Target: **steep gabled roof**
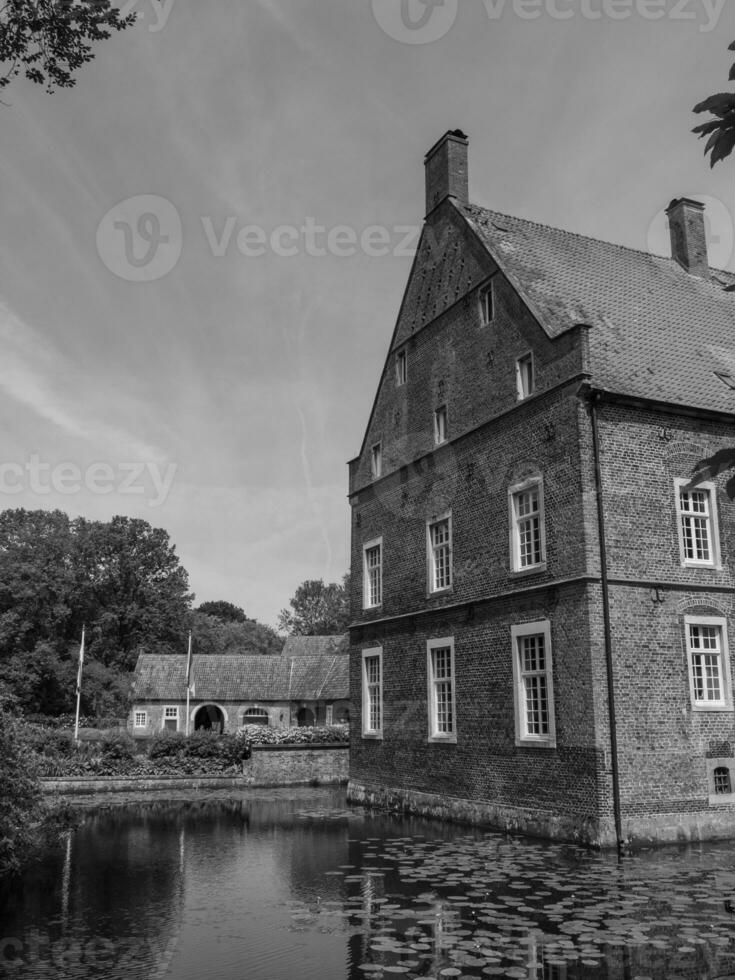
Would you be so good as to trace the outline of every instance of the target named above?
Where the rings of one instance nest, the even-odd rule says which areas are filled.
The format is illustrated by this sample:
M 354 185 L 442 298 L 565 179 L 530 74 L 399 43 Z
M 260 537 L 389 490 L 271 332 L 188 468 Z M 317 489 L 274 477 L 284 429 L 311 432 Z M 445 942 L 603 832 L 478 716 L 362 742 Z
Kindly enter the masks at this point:
M 348 699 L 349 695 L 348 653 L 336 650 L 332 652 L 303 653 L 297 656 L 271 655 L 246 655 L 194 656 L 192 664 L 192 677 L 195 701 L 299 701 Z M 133 698 L 138 701 L 152 700 L 183 701 L 186 696 L 186 655 L 139 655 L 133 679 Z
M 553 339 L 579 323 L 589 324 L 590 366 L 594 381 L 598 386 L 624 394 L 721 412 L 735 412 L 735 391 L 716 376 L 716 372 L 735 376 L 735 294 L 724 290 L 735 283 L 735 274 L 713 269 L 710 281 L 689 274 L 676 261 L 469 205 L 456 205 L 499 266 L 523 298 L 547 334 Z

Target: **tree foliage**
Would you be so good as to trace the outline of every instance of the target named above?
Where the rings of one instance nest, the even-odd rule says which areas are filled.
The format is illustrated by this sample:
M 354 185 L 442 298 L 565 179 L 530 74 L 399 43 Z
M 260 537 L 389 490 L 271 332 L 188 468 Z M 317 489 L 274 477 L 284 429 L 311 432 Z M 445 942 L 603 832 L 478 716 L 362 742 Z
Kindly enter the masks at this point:
M 279 629 L 290 635 L 335 635 L 344 633 L 349 623 L 349 573 L 344 576 L 342 585 L 335 583 L 325 584 L 323 580 L 307 580 L 299 586 L 290 602 L 290 609 L 281 610 L 278 621 Z
M 0 875 L 17 870 L 29 848 L 36 843 L 37 829 L 45 813 L 39 782 L 29 759 L 20 731 L 20 723 L 15 716 L 16 706 L 6 692 L 0 694 Z
M 121 31 L 131 26 L 137 20 L 134 13 L 123 16 L 110 0 L 4 0 L 0 6 L 0 62 L 3 66 L 3 73 L 0 77 L 0 89 L 6 86 L 22 72 L 30 81 L 44 86 L 49 93 L 58 88 L 68 88 L 76 84 L 75 73 L 85 64 L 94 59 L 93 46 L 110 37 L 113 31 Z
M 205 602 L 200 604 L 196 611 L 205 615 L 215 617 L 226 622 L 244 623 L 250 621 L 243 609 L 225 600 L 218 600 Z
M 249 619 L 242 622 L 205 614 L 201 609 L 211 604 L 204 604 L 192 613 L 191 622 L 194 642 L 193 651 L 195 655 L 232 654 L 277 654 L 281 652 L 284 642 L 272 628 Z
M 692 129 L 701 138 L 706 138 L 705 155 L 709 154 L 712 167 L 729 156 L 735 147 L 735 93 L 719 93 L 709 97 L 695 106 L 693 112 L 698 113 L 709 113 L 714 117 Z M 729 77 L 729 81 L 735 81 L 735 64 L 732 65 Z M 735 51 L 735 41 L 729 47 L 729 51 Z
M 105 523 L 70 518 L 62 512 L 11 510 L 0 513 L 0 676 L 27 711 L 54 714 L 70 710 L 73 704 L 78 652 L 82 626 L 86 624 L 85 683 L 82 690 L 82 712 L 109 714 L 122 706 L 139 651 L 183 652 L 191 607 L 188 578 L 165 531 L 136 518 L 116 517 Z

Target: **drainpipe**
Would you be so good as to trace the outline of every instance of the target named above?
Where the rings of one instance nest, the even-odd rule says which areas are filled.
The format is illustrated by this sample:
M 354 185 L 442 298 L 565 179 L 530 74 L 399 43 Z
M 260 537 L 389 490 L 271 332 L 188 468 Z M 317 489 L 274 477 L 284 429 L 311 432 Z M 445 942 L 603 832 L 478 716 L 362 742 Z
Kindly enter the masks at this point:
M 623 843 L 618 756 L 617 727 L 614 686 L 614 676 L 607 557 L 599 433 L 597 408 L 600 398 L 599 392 L 592 391 L 590 400 L 598 519 L 605 649 L 606 661 L 612 774 L 614 820 L 618 848 L 622 849 Z

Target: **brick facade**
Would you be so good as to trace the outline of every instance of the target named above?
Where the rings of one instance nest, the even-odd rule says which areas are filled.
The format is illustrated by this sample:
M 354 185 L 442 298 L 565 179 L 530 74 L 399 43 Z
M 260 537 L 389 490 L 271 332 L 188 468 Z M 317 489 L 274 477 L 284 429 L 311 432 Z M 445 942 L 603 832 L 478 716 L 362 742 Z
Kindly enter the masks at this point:
M 735 801 L 713 791 L 714 764 L 735 756 L 735 715 L 729 710 L 701 710 L 694 706 L 684 617 L 724 619 L 723 639 L 728 638 L 734 591 L 729 562 L 735 547 L 735 513 L 721 486 L 715 490 L 719 567 L 684 567 L 675 479 L 688 479 L 697 461 L 732 443 L 732 421 L 726 415 L 632 396 L 630 391 L 596 393 L 600 340 L 593 318 L 576 314 L 562 331 L 551 322 L 565 306 L 550 303 L 547 324 L 531 291 L 544 276 L 534 267 L 528 293 L 514 268 L 505 271 L 503 252 L 484 248 L 458 206 L 447 197 L 430 212 L 396 326 L 361 452 L 350 465 L 352 520 L 351 697 L 356 709 L 352 728 L 350 798 L 604 846 L 623 840 L 715 837 L 735 833 Z M 549 633 L 553 685 L 554 738 L 525 737 L 517 637 L 530 623 Z M 531 570 L 516 570 L 512 558 L 510 489 L 540 480 L 545 552 Z M 453 737 L 430 737 L 431 667 L 426 644 L 442 638 L 453 643 Z M 452 588 L 432 593 L 427 524 L 451 517 Z M 363 653 L 382 653 L 382 731 L 362 733 Z M 381 602 L 366 609 L 364 546 L 381 541 Z M 530 352 L 536 381 L 532 396 L 518 400 L 517 361 Z M 596 419 L 606 555 L 603 577 L 593 414 Z M 427 166 L 430 197 L 441 196 L 441 155 L 434 152 Z M 449 133 L 445 181 L 456 187 L 458 138 Z M 435 445 L 434 414 L 446 406 L 448 441 Z M 483 292 L 492 283 L 492 320 L 483 322 Z M 370 459 L 379 444 L 382 472 L 375 478 Z M 406 355 L 405 384 L 396 371 L 396 356 Z M 610 672 L 615 696 L 611 729 Z

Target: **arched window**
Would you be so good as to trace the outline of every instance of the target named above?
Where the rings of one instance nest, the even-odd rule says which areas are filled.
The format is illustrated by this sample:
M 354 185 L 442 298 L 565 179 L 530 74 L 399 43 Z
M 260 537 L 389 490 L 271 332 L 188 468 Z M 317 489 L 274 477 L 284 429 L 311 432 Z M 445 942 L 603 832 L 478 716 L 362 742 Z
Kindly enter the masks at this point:
M 245 710 L 243 714 L 243 725 L 253 724 L 258 725 L 268 726 L 269 722 L 269 716 L 267 711 L 263 708 L 252 707 Z
M 715 768 L 714 773 L 714 790 L 716 795 L 724 795 L 732 793 L 730 770 L 725 766 Z

